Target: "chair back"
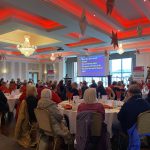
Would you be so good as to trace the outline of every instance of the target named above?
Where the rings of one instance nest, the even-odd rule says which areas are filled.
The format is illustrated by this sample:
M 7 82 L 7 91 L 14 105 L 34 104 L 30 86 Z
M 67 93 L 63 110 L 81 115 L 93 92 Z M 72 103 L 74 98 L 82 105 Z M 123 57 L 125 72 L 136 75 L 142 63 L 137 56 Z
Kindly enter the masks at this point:
M 144 112 L 139 115 L 137 121 L 137 128 L 140 135 L 146 134 L 150 134 L 150 110 L 145 112 Z
M 88 148 L 91 142 L 92 142 L 90 137 L 97 138 L 95 139 L 100 139 L 102 127 L 102 121 L 103 123 L 102 116 L 100 113 L 97 113 L 89 111 L 85 111 L 83 112 L 78 113 L 77 118 L 76 139 L 77 144 L 76 145 L 76 149 L 78 150 L 82 150 L 87 149 L 87 146 Z
M 47 132 L 48 135 L 53 136 L 54 136 L 54 131 L 53 130 L 51 121 L 49 112 L 47 111 L 49 110 L 37 108 L 34 110 L 37 121 L 39 125 L 39 128 L 45 132 L 45 135 Z
M 79 132 L 76 132 L 82 136 L 85 136 L 80 134 L 85 134 L 87 137 L 87 135 L 92 136 L 101 136 L 101 134 L 103 119 L 102 114 L 94 112 L 88 111 L 84 111 L 86 112 L 80 112 L 77 116 L 77 131 Z
M 91 132 L 91 136 L 101 136 L 102 126 L 103 121 L 103 117 L 102 114 L 94 112 L 92 114 L 92 119 Z

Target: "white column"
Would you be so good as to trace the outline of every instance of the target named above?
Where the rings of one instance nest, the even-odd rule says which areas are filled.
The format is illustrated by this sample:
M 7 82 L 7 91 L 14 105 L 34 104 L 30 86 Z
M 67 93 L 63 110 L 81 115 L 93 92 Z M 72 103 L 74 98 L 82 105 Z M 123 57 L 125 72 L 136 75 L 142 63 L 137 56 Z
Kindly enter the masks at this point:
M 12 77 L 14 80 L 15 76 L 15 62 L 13 61 L 11 62 L 12 72 Z
M 19 62 L 19 67 L 18 71 L 19 70 L 18 76 L 21 80 L 22 76 L 22 62 Z
M 62 58 L 64 59 L 60 62 L 59 63 L 59 80 L 63 79 L 66 75 L 66 69 L 65 58 Z

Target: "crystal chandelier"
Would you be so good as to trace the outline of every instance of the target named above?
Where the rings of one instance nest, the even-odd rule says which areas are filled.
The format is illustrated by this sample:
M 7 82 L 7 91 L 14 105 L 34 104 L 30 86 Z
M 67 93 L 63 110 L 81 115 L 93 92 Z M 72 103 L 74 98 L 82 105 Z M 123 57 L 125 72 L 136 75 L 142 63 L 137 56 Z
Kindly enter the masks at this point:
M 51 62 L 52 61 L 55 61 L 56 58 L 53 52 L 50 57 Z
M 24 37 L 24 42 L 20 44 L 17 45 L 18 50 L 22 53 L 20 54 L 26 55 L 24 56 L 28 57 L 34 53 L 37 48 L 36 46 L 30 44 L 30 36 L 26 35 Z
M 117 50 L 120 55 L 124 53 L 124 48 L 123 50 L 122 44 L 119 44 L 119 49 Z

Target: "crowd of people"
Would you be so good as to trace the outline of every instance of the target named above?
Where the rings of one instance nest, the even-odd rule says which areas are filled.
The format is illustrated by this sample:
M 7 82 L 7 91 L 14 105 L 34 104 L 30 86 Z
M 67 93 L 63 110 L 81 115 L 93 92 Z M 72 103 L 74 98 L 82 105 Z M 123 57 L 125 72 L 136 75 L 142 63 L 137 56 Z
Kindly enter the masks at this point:
M 144 100 L 142 97 L 142 88 L 143 86 L 133 80 L 127 87 L 122 81 L 117 82 L 113 82 L 110 86 L 104 88 L 102 80 L 97 83 L 92 79 L 92 84 L 88 86 L 88 84 L 85 80 L 78 85 L 76 82 L 71 83 L 70 79 L 65 85 L 62 79 L 57 84 L 57 81 L 51 81 L 44 83 L 40 80 L 35 86 L 32 80 L 22 82 L 18 78 L 16 82 L 12 79 L 9 84 L 2 79 L 0 81 L 0 112 L 5 113 L 9 111 L 9 107 L 7 103 L 7 98 L 5 97 L 5 93 L 10 93 L 16 89 L 20 90 L 21 95 L 17 104 L 16 105 L 16 119 L 15 136 L 19 144 L 25 147 L 34 146 L 36 143 L 37 131 L 36 133 L 37 127 L 37 121 L 34 113 L 34 109 L 37 108 L 47 109 L 49 111 L 55 132 L 63 138 L 65 143 L 67 144 L 72 142 L 72 138 L 69 129 L 64 120 L 64 116 L 60 112 L 56 105 L 64 100 L 71 99 L 75 96 L 79 96 L 84 102 L 79 105 L 78 109 L 78 113 L 85 111 L 91 111 L 96 112 L 102 114 L 104 122 L 105 116 L 105 108 L 101 103 L 97 103 L 97 99 L 102 98 L 103 95 L 107 95 L 108 99 L 121 100 L 125 102 L 118 114 L 118 118 L 120 126 L 125 134 L 136 122 L 137 118 L 139 114 L 145 111 L 150 110 L 150 92 Z M 34 129 L 31 133 L 31 128 Z

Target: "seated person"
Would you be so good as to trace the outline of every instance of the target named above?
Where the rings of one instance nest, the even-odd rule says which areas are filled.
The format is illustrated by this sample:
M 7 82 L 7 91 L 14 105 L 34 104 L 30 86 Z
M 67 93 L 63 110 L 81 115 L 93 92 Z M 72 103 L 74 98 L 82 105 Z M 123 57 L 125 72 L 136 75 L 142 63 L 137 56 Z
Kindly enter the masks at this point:
M 18 144 L 26 148 L 28 148 L 34 146 L 37 144 L 36 137 L 37 123 L 36 118 L 34 112 L 34 110 L 37 106 L 37 93 L 36 88 L 32 85 L 28 85 L 26 91 L 26 97 L 22 102 L 20 106 L 18 117 L 16 124 L 15 131 L 15 137 L 17 140 Z M 31 129 L 32 127 L 32 131 Z
M 145 100 L 150 104 L 150 90 Z
M 96 84 L 95 80 L 92 80 L 92 85 L 91 83 L 90 88 L 97 88 L 97 84 Z
M 66 144 L 70 143 L 71 137 L 70 133 L 68 129 L 63 122 L 63 118 L 64 119 L 62 114 L 61 113 L 58 109 L 56 103 L 51 100 L 52 98 L 52 94 L 51 90 L 47 89 L 43 89 L 45 90 L 42 90 L 41 94 L 41 98 L 38 103 L 38 106 L 36 107 L 48 110 L 49 112 L 50 117 L 52 122 L 52 126 L 55 134 L 58 135 L 63 138 Z
M 62 101 L 58 94 L 57 93 L 57 86 L 54 84 L 53 83 L 51 87 L 52 91 L 51 90 L 52 94 L 52 101 L 53 101 L 58 104 L 58 103 L 62 102 Z
M 83 81 L 81 89 L 82 93 L 82 99 L 84 94 L 84 93 L 87 88 L 88 90 L 87 82 L 85 81 Z
M 17 88 L 15 81 L 10 81 L 9 87 L 10 93 L 13 91 L 15 91 Z
M 84 111 L 91 111 L 95 112 L 100 113 L 103 115 L 103 119 L 105 119 L 105 111 L 103 105 L 99 103 L 97 103 L 96 89 L 94 88 L 90 88 L 86 90 L 83 97 L 84 101 L 84 102 L 79 105 L 78 108 L 78 113 Z
M 147 102 L 142 99 L 141 91 L 139 87 L 135 84 L 130 86 L 129 85 L 128 94 L 128 99 L 126 103 L 125 102 L 121 109 L 119 113 L 118 114 L 118 120 L 120 121 L 122 129 L 126 134 L 128 129 L 129 129 L 136 123 L 138 115 L 143 112 L 148 111 L 146 110 L 150 110 L 150 106 Z
M 0 113 L 2 113 L 3 114 L 8 112 L 9 111 L 9 107 L 7 101 L 7 99 L 3 92 L 0 90 Z
M 97 91 L 97 98 L 100 98 L 103 96 L 101 95 L 107 95 L 106 91 L 103 85 L 103 82 L 101 81 L 99 81 L 98 84 L 96 91 Z M 101 97 L 99 97 L 99 96 L 100 96 Z
M 71 85 L 72 89 L 71 92 L 73 95 L 74 96 L 79 96 L 79 92 L 77 88 L 78 88 L 78 86 L 76 82 L 73 82 Z
M 60 97 L 62 100 L 66 100 L 66 89 L 64 83 L 63 85 L 63 80 L 60 80 L 59 84 L 57 86 L 57 92 Z
M 4 93 L 10 93 L 10 91 L 8 87 L 7 88 L 7 83 L 6 82 L 2 82 L 0 88 L 0 90 Z

